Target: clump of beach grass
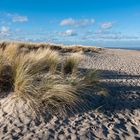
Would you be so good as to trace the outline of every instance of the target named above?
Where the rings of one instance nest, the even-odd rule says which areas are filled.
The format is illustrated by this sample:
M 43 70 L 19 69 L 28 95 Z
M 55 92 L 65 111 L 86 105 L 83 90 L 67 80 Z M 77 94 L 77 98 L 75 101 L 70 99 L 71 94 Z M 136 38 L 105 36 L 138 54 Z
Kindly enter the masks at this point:
M 40 85 L 40 90 L 42 94 L 41 98 L 42 102 L 42 106 L 45 108 L 43 109 L 53 113 L 59 112 L 59 114 L 66 114 L 66 107 L 67 109 L 71 107 L 71 108 L 79 102 L 75 87 L 63 81 L 65 80 L 60 77 L 58 79 L 57 75 L 56 77 L 52 77 L 48 75 L 42 82 L 44 83 Z
M 3 54 L 8 61 L 12 63 L 13 60 L 14 62 L 14 60 L 17 56 L 18 55 L 19 55 L 18 45 L 14 43 L 11 43 L 7 45 L 3 52 Z
M 69 54 L 71 55 L 67 56 L 66 57 L 63 64 L 63 69 L 62 69 L 64 74 L 70 74 L 74 76 L 75 75 L 76 75 L 78 67 L 78 66 L 80 62 L 83 58 L 83 56 L 79 53 L 72 53 L 74 54 Z
M 89 93 L 85 91 L 89 88 L 93 86 L 93 81 L 95 81 L 96 76 L 96 72 L 85 75 L 79 74 L 78 68 L 79 62 L 83 59 L 82 55 L 78 53 L 74 53 L 69 55 L 62 59 L 61 60 L 62 56 L 56 51 L 49 49 L 43 49 L 41 48 L 37 50 L 33 50 L 29 53 L 25 53 L 19 52 L 18 46 L 8 46 L 10 47 L 0 51 L 0 71 L 6 67 L 9 67 L 3 71 L 7 76 L 8 74 L 6 73 L 9 69 L 9 76 L 8 81 L 10 81 L 11 91 L 8 93 L 14 96 L 13 97 L 17 102 L 21 100 L 25 101 L 28 106 L 33 110 L 38 113 L 44 113 L 47 111 L 53 114 L 58 113 L 66 115 L 67 110 L 71 111 L 80 109 L 86 107 L 81 105 L 83 104 L 85 99 Z M 0 76 L 1 82 L 5 82 L 4 81 L 1 74 Z M 94 94 L 90 93 L 90 98 L 94 97 Z M 59 70 L 58 67 L 62 67 Z

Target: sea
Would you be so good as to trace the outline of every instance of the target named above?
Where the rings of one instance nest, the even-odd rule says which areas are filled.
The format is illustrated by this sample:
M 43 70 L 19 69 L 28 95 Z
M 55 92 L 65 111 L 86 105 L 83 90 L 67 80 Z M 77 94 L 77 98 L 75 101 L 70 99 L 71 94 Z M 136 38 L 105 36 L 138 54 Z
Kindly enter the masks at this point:
M 116 49 L 121 49 L 132 50 L 136 50 L 140 51 L 140 47 L 131 47 L 127 46 L 129 47 L 103 47 L 103 48 Z
M 140 52 L 140 41 L 97 41 L 99 42 L 94 42 L 90 44 L 90 42 L 88 45 L 92 46 L 96 45 L 95 46 L 103 48 L 107 48 L 120 49 L 124 49 L 135 50 L 139 50 Z
M 129 40 L 125 41 L 118 40 L 116 41 L 105 41 L 101 40 L 95 41 L 87 41 L 81 40 L 83 41 L 76 42 L 70 41 L 72 42 L 63 43 L 67 45 L 73 45 L 71 44 L 75 45 L 88 46 L 95 46 L 101 48 L 106 48 L 121 49 L 135 50 L 139 50 L 140 52 L 140 40 L 131 40 L 127 41 Z
M 107 48 L 122 49 L 137 50 L 139 50 L 140 52 L 140 41 L 118 41 L 114 42 L 113 41 L 109 42 L 103 42 L 97 43 L 97 47 L 99 44 L 100 47 Z

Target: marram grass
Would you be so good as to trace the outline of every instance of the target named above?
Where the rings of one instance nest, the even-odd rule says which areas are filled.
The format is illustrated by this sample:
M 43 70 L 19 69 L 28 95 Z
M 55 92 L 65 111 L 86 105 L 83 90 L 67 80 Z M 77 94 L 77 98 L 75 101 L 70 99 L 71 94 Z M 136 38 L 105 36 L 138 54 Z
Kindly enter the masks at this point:
M 94 97 L 94 94 L 90 92 L 90 93 L 86 92 L 87 89 L 93 87 L 96 80 L 96 72 L 85 75 L 79 74 L 78 68 L 79 62 L 83 59 L 81 55 L 77 53 L 71 54 L 68 56 L 64 57 L 62 62 L 62 56 L 56 51 L 48 49 L 41 49 L 31 51 L 27 53 L 20 52 L 18 47 L 14 44 L 9 46 L 5 49 L 0 51 L 0 82 L 5 84 L 5 80 L 9 80 L 8 85 L 10 82 L 10 90 L 8 91 L 15 100 L 15 102 L 22 100 L 26 102 L 29 107 L 36 112 L 41 114 L 42 113 L 49 112 L 53 114 L 67 114 L 67 110 L 72 112 L 87 107 L 83 105 L 85 99 L 88 95 L 90 98 Z M 8 79 L 3 79 L 3 71 L 5 76 L 9 76 Z M 0 92 L 4 92 L 1 86 Z M 3 70 L 8 65 L 8 69 Z M 62 67 L 59 70 L 58 67 Z
M 76 75 L 77 73 L 77 69 L 79 64 L 83 58 L 81 54 L 79 53 L 74 53 L 68 56 L 66 56 L 66 58 L 63 63 L 63 73 L 66 74 Z

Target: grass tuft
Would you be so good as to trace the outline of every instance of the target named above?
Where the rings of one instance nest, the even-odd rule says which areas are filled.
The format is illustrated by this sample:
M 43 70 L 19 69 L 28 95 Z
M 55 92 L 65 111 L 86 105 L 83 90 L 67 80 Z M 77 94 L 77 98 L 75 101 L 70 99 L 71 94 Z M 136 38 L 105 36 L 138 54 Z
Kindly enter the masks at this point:
M 74 53 L 68 56 L 66 56 L 66 57 L 63 64 L 63 69 L 62 70 L 64 74 L 69 74 L 73 75 L 73 76 L 77 74 L 77 72 L 78 66 L 80 62 L 83 58 L 81 54 L 79 53 Z
M 95 95 L 86 91 L 91 88 L 97 80 L 96 72 L 94 71 L 84 75 L 81 74 L 78 68 L 79 63 L 83 60 L 83 56 L 79 53 L 74 53 L 67 56 L 63 59 L 59 52 L 52 49 L 40 48 L 36 50 L 32 50 L 27 53 L 20 52 L 20 47 L 16 44 L 9 44 L 4 50 L 0 48 L 0 93 L 6 91 L 2 87 L 6 86 L 6 88 L 16 101 L 15 102 L 21 101 L 21 100 L 25 101 L 28 106 L 33 110 L 38 113 L 42 113 L 49 112 L 52 114 L 56 114 L 58 113 L 66 115 L 68 111 L 72 112 L 74 110 L 78 110 L 86 107 L 86 104 L 84 107 L 83 104 L 86 100 L 87 103 L 89 96 L 91 101 L 94 96 Z M 33 46 L 31 43 L 31 49 Z

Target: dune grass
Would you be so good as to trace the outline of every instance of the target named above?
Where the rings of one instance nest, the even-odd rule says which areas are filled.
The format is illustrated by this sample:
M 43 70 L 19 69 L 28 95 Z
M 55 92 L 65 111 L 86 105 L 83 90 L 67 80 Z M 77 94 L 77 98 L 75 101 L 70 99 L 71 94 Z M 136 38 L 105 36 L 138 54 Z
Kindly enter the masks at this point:
M 76 76 L 78 66 L 80 62 L 80 60 L 81 62 L 83 58 L 81 54 L 79 53 L 74 53 L 72 54 L 68 56 L 67 55 L 63 63 L 63 73 L 66 74 L 70 74 L 74 76 L 75 74 Z
M 10 44 L 18 46 L 19 50 L 21 51 L 21 50 L 25 52 L 29 52 L 33 50 L 36 50 L 40 48 L 43 49 L 47 49 L 47 48 L 51 50 L 55 50 L 60 52 L 63 53 L 69 53 L 82 52 L 86 53 L 87 52 L 94 52 L 99 53 L 102 49 L 103 48 L 99 48 L 95 46 L 88 46 L 72 45 L 66 45 L 68 46 L 64 45 L 54 44 L 43 43 L 39 43 L 25 42 L 4 42 L 0 43 L 0 48 L 4 49 L 8 47 L 6 46 L 12 45 Z
M 74 53 L 67 56 L 62 61 L 62 57 L 59 52 L 51 49 L 40 48 L 36 50 L 33 50 L 27 53 L 20 52 L 19 47 L 15 44 L 10 45 L 3 50 L 0 50 L 0 73 L 4 73 L 5 76 L 8 76 L 8 83 L 4 79 L 2 74 L 0 74 L 0 82 L 6 84 L 11 87 L 9 93 L 17 100 L 24 100 L 29 107 L 36 112 L 41 114 L 42 112 L 44 113 L 47 111 L 52 114 L 56 114 L 58 113 L 67 115 L 67 110 L 72 111 L 81 109 L 86 107 L 83 104 L 84 100 L 86 100 L 86 96 L 90 93 L 84 91 L 88 88 L 91 88 L 94 84 L 97 79 L 96 72 L 91 72 L 85 75 L 79 74 L 80 72 L 78 68 L 79 63 L 83 59 L 82 55 L 78 53 Z M 94 97 L 93 91 L 89 96 Z M 0 92 L 2 89 L 0 85 Z

